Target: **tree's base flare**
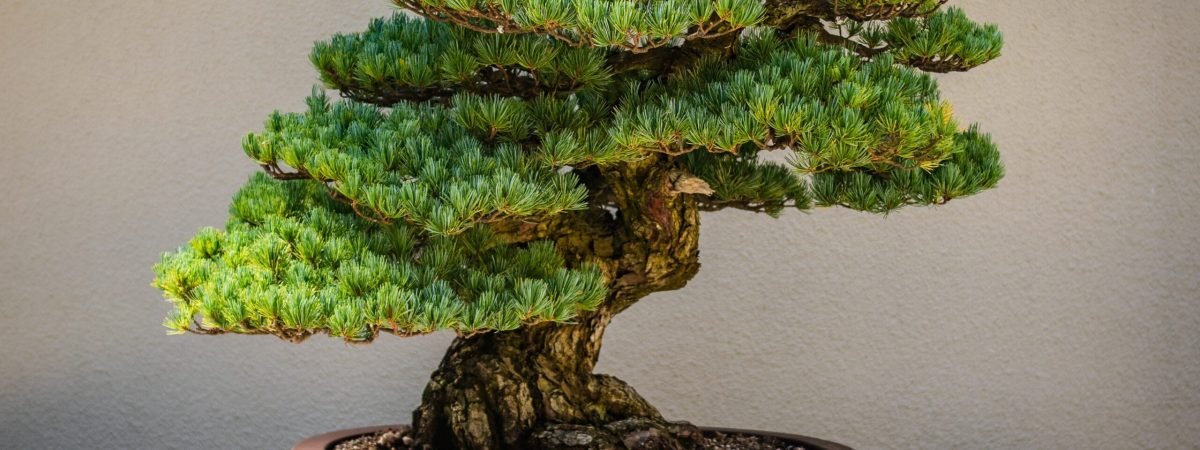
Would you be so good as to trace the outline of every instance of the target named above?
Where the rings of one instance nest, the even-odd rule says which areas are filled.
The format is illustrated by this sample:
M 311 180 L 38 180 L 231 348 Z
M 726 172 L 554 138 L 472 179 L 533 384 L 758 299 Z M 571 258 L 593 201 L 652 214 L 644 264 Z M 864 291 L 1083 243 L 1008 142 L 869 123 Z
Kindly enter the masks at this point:
M 531 438 L 540 446 L 534 448 L 550 450 L 632 450 L 669 449 L 706 450 L 826 450 L 826 447 L 799 445 L 772 437 L 738 433 L 733 433 L 699 429 L 687 423 L 661 423 L 636 419 L 629 419 L 598 427 L 557 424 L 546 426 Z M 401 426 L 386 429 L 337 443 L 333 450 L 424 450 L 428 448 L 416 445 L 409 427 Z M 845 447 L 829 447 L 828 450 L 841 450 Z

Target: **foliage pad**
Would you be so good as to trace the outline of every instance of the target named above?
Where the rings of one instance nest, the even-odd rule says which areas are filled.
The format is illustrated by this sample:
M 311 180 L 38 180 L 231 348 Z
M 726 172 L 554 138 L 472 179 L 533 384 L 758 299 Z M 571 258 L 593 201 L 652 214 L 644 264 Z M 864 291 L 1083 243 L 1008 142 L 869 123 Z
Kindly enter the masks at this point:
M 450 329 L 468 333 L 487 329 L 508 330 L 530 323 L 570 320 L 582 311 L 594 309 L 604 296 L 603 279 L 593 265 L 570 270 L 547 241 L 520 248 L 507 245 L 484 227 L 475 227 L 457 236 L 422 237 L 418 229 L 402 224 L 377 224 L 359 219 L 347 206 L 329 197 L 324 186 L 314 181 L 277 181 L 258 173 L 235 197 L 226 231 L 204 228 L 187 246 L 165 257 L 156 268 L 156 284 L 178 308 L 164 323 L 172 331 L 226 332 L 276 335 L 297 340 L 321 330 L 354 342 L 373 339 L 380 331 L 406 335 Z
M 270 334 L 297 341 L 320 331 L 354 342 L 370 341 L 383 331 L 405 336 L 449 329 L 466 334 L 577 320 L 622 291 L 640 294 L 682 285 L 690 273 L 664 282 L 663 270 L 682 261 L 677 254 L 639 254 L 652 248 L 678 250 L 696 242 L 696 226 L 696 210 L 742 209 L 778 215 L 786 208 L 836 206 L 884 214 L 907 205 L 938 205 L 994 187 L 1005 173 L 995 144 L 977 126 L 960 123 L 928 72 L 966 71 L 998 58 L 1004 41 L 994 25 L 977 23 L 942 0 L 394 0 L 423 18 L 399 14 L 371 21 L 367 29 L 317 42 L 309 56 L 323 84 L 345 98 L 333 102 L 316 88 L 303 112 L 270 114 L 262 131 L 245 136 L 242 149 L 263 169 L 235 196 L 225 231 L 204 227 L 188 245 L 163 257 L 154 283 L 176 307 L 165 323 L 172 332 Z M 659 271 L 654 281 L 637 271 L 652 266 Z M 599 232 L 610 241 L 589 242 Z

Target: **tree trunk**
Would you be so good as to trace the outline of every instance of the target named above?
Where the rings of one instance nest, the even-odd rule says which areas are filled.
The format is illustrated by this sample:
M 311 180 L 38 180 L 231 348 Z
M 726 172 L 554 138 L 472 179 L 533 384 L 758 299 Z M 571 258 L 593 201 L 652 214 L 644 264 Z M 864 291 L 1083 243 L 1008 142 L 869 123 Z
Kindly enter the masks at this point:
M 616 215 L 598 209 L 564 217 L 554 225 L 497 227 L 515 240 L 552 239 L 569 261 L 599 263 L 610 279 L 610 297 L 597 311 L 586 313 L 570 324 L 541 324 L 517 330 L 457 337 L 431 378 L 418 409 L 413 414 L 414 435 L 418 445 L 438 450 L 579 449 L 688 449 L 699 432 L 686 423 L 670 423 L 631 387 L 615 377 L 592 373 L 599 354 L 603 334 L 612 317 L 649 293 L 680 288 L 698 271 L 698 209 L 694 200 L 673 190 L 672 161 L 650 158 L 643 163 L 589 175 L 600 184 L 592 203 L 617 209 Z
M 421 407 L 413 413 L 418 442 L 436 449 L 492 450 L 497 449 L 669 449 L 684 448 L 691 431 L 687 425 L 667 423 L 658 412 L 629 386 L 615 377 L 592 373 L 600 348 L 602 335 L 611 317 L 606 311 L 598 311 L 571 325 L 547 324 L 510 332 L 490 333 L 456 339 L 426 388 Z

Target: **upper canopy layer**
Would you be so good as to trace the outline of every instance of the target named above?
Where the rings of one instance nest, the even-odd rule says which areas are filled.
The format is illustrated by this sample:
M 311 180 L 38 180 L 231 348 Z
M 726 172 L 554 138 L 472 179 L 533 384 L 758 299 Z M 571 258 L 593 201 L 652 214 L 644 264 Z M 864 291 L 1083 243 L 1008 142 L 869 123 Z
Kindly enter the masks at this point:
M 899 17 L 909 17 L 926 15 L 932 13 L 949 0 L 810 0 L 789 2 L 796 8 L 806 14 L 826 19 L 834 19 L 843 17 L 861 21 L 882 20 L 887 20 Z
M 398 5 L 434 20 L 448 22 L 483 33 L 518 34 L 535 33 L 549 36 L 573 46 L 611 47 L 640 52 L 686 40 L 711 38 L 735 32 L 760 23 L 764 18 L 765 11 L 760 0 L 660 0 L 646 1 L 624 0 L 392 0 Z
M 739 58 L 731 64 L 714 58 L 623 101 L 610 132 L 617 146 L 675 154 L 702 152 L 732 153 L 727 157 L 692 155 L 682 161 L 715 189 L 716 202 L 769 212 L 784 204 L 806 207 L 808 196 L 801 182 L 784 177 L 777 166 L 755 162 L 757 151 L 783 149 L 791 151 L 791 162 L 799 171 L 812 175 L 818 203 L 882 212 L 907 204 L 939 203 L 993 186 L 1003 174 L 997 151 L 986 136 L 973 129 L 962 132 L 947 103 L 940 100 L 936 84 L 930 76 L 894 64 L 887 53 L 867 62 L 841 48 L 817 44 L 813 36 L 784 41 L 766 33 L 743 41 Z M 852 185 L 864 193 L 857 197 L 847 193 Z
M 958 8 L 952 7 L 929 15 L 913 18 L 898 18 L 885 23 L 860 24 L 851 22 L 845 30 L 848 35 L 845 43 L 864 56 L 874 56 L 885 52 L 893 56 L 896 62 L 931 72 L 965 71 L 981 65 L 999 57 L 1003 44 L 1003 37 L 995 24 L 980 24 L 971 20 Z
M 611 75 L 604 65 L 603 51 L 591 48 L 573 48 L 538 35 L 483 34 L 451 25 L 408 17 L 399 13 L 388 19 L 374 19 L 365 32 L 335 35 L 331 40 L 316 43 L 310 57 L 325 85 L 357 100 L 387 106 L 404 100 L 417 101 L 448 97 L 460 92 L 526 97 L 594 91 L 608 84 Z

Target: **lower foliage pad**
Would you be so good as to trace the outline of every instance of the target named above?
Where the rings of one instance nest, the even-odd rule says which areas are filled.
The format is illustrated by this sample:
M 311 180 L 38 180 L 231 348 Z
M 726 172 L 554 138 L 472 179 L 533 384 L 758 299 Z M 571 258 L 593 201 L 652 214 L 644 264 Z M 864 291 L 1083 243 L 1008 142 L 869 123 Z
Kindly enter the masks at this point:
M 313 181 L 277 181 L 259 173 L 235 196 L 226 232 L 206 227 L 187 246 L 165 256 L 156 269 L 156 284 L 176 307 L 165 323 L 172 331 L 223 332 L 276 335 L 297 340 L 321 330 L 350 341 L 368 341 L 382 331 L 406 335 L 449 329 L 467 333 L 483 330 L 509 330 L 537 322 L 570 320 L 582 311 L 594 309 L 605 296 L 603 278 L 593 265 L 568 270 L 550 242 L 536 242 L 520 248 L 506 244 L 481 225 L 455 236 L 421 236 L 417 229 L 402 223 L 383 224 L 360 220 L 349 207 L 332 198 L 323 184 Z

